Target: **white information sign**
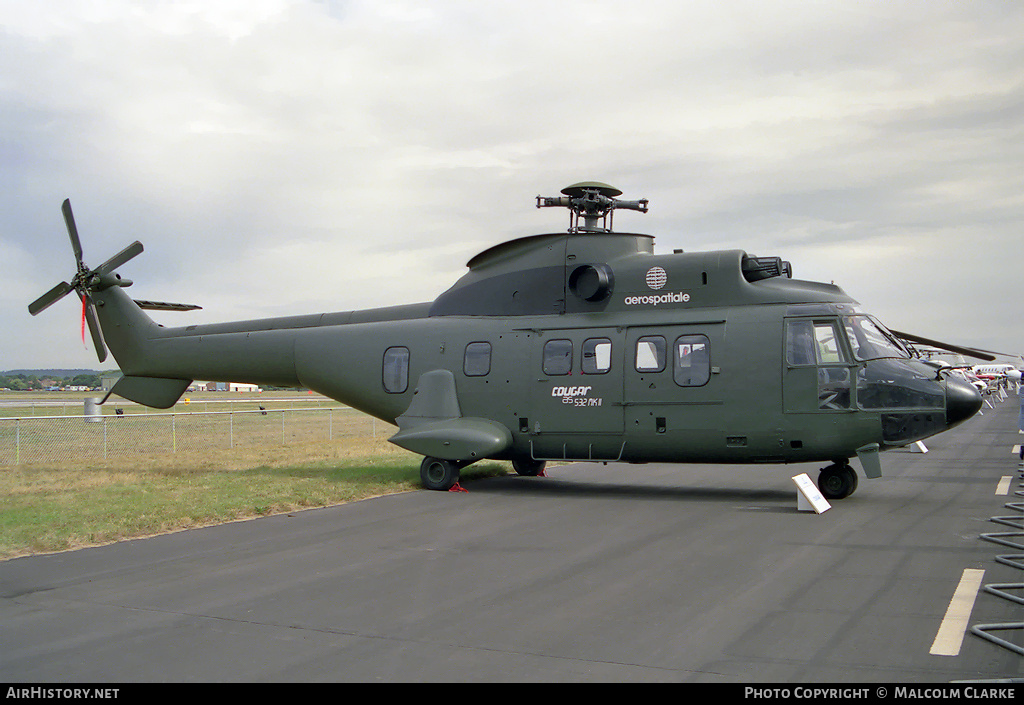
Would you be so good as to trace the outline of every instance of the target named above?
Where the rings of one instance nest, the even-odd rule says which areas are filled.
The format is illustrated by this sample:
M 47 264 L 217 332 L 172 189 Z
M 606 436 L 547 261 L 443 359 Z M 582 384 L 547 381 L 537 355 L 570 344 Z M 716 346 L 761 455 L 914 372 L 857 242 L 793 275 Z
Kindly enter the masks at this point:
M 819 514 L 828 510 L 831 506 L 827 500 L 823 497 L 815 484 L 806 473 L 792 478 L 797 487 L 798 493 L 798 511 L 807 511 L 812 510 Z

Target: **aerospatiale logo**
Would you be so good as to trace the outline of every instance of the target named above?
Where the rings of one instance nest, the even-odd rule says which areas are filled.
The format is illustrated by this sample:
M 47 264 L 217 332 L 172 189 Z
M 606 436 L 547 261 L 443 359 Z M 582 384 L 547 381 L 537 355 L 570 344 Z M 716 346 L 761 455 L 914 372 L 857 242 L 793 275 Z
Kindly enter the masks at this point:
M 648 270 L 645 279 L 648 286 L 654 290 L 658 290 L 664 287 L 667 282 L 667 272 L 663 268 L 655 266 Z
M 649 305 L 656 306 L 660 304 L 675 303 L 688 303 L 691 295 L 687 292 L 668 292 L 654 295 L 648 295 L 628 296 L 624 298 L 624 302 L 627 306 L 640 305 Z M 661 267 L 656 266 L 649 269 L 645 276 L 645 281 L 649 288 L 656 291 L 665 287 L 667 283 L 667 271 Z

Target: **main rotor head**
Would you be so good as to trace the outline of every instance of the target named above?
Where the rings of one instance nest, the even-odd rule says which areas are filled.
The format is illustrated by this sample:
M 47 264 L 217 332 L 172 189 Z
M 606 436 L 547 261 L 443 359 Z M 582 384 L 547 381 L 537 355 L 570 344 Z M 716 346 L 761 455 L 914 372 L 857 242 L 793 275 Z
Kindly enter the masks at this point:
M 563 197 L 547 197 L 537 196 L 537 207 L 564 207 L 570 209 L 570 222 L 569 233 L 594 233 L 611 232 L 612 224 L 612 214 L 615 209 L 627 209 L 646 213 L 648 209 L 648 200 L 627 201 L 616 199 L 623 191 L 604 183 L 591 181 L 576 183 L 561 190 Z M 583 225 L 579 224 L 582 217 Z

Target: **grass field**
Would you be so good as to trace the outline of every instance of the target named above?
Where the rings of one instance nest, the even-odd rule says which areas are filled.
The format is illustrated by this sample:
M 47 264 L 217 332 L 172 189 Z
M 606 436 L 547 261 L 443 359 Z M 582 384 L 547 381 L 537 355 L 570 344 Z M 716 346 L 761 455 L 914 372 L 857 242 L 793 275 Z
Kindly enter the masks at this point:
M 58 551 L 282 512 L 327 506 L 389 493 L 418 490 L 420 457 L 386 442 L 393 429 L 350 410 L 333 418 L 332 439 L 291 434 L 291 424 L 279 438 L 274 419 L 260 414 L 243 417 L 260 419 L 275 426 L 270 443 L 244 442 L 242 432 L 232 448 L 225 443 L 189 445 L 189 452 L 170 452 L 165 442 L 142 444 L 146 452 L 127 450 L 105 460 L 93 454 L 63 460 L 0 465 L 0 559 L 35 553 Z M 463 480 L 508 473 L 508 464 L 485 461 L 463 469 Z M 80 418 L 73 420 L 78 433 L 96 432 Z M 259 400 L 265 408 L 272 409 L 269 397 Z M 223 393 L 211 403 L 224 402 Z
M 123 458 L 134 460 L 142 456 L 166 457 L 170 455 L 193 453 L 204 457 L 215 449 L 300 443 L 304 441 L 329 441 L 343 437 L 388 437 L 394 433 L 395 427 L 318 395 L 293 392 L 254 394 L 202 393 L 188 394 L 171 409 L 156 410 L 115 398 L 91 412 L 97 414 L 86 418 L 85 398 L 99 393 L 0 393 L 0 466 L 39 463 L 61 463 Z

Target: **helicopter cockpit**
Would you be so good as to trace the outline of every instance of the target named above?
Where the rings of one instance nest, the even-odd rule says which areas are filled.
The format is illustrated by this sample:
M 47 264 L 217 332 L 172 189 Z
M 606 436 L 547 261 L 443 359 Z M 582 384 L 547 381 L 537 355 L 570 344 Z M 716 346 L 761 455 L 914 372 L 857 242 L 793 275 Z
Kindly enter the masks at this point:
M 817 408 L 818 412 L 881 411 L 884 441 L 893 445 L 901 445 L 929 436 L 970 416 L 978 409 L 976 395 L 957 379 L 936 374 L 935 369 L 914 358 L 900 340 L 874 318 L 847 305 L 790 306 L 789 314 L 805 314 L 787 319 L 786 338 L 786 362 L 790 374 L 807 379 L 806 374 L 815 369 L 817 381 Z

